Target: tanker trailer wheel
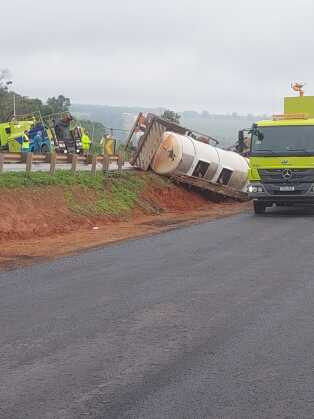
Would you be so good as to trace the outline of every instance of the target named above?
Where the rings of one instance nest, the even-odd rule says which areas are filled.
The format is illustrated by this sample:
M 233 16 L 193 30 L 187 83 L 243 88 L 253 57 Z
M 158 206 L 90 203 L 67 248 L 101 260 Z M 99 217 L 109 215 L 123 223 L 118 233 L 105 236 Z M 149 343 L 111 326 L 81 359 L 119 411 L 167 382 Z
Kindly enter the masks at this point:
M 253 200 L 253 205 L 255 214 L 264 214 L 266 209 L 266 206 L 263 202 L 256 200 L 254 202 Z

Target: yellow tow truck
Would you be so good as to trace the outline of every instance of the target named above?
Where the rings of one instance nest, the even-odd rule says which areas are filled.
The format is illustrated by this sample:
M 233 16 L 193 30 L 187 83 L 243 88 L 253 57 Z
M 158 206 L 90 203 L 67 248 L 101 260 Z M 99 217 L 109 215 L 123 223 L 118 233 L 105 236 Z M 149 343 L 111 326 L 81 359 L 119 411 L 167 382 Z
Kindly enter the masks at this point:
M 303 96 L 303 85 L 297 84 L 300 97 L 285 97 L 284 102 L 284 114 L 274 115 L 272 120 L 260 121 L 253 125 L 251 132 L 250 164 L 248 194 L 253 200 L 255 214 L 264 213 L 267 207 L 275 206 L 288 206 L 309 204 L 314 206 L 314 96 Z

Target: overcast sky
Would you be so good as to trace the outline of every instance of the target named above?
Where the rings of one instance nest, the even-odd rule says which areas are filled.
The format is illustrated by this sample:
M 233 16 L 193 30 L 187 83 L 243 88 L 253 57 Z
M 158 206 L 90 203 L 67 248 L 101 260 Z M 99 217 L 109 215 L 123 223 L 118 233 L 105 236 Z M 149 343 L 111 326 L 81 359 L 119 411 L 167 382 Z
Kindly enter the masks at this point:
M 313 26 L 314 0 L 133 0 L 5 0 L 1 6 L 1 23 L 0 27 L 1 53 L 0 68 L 10 68 L 15 89 L 25 95 L 44 98 L 61 93 L 71 98 L 74 103 L 104 104 L 113 105 L 166 106 L 176 110 L 193 109 L 214 112 L 264 112 L 268 113 L 281 111 L 283 96 L 290 94 L 290 82 L 296 80 L 307 81 L 306 92 L 314 95 L 314 31 Z

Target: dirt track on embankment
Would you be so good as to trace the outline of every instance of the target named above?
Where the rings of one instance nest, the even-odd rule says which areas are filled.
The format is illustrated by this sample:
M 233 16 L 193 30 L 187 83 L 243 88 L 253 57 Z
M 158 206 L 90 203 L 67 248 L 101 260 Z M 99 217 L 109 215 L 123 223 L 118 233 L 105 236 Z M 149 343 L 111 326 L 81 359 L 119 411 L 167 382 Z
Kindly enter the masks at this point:
M 122 214 L 114 215 L 81 214 L 76 212 L 70 207 L 63 186 L 50 186 L 43 188 L 32 188 L 2 189 L 0 207 L 0 269 L 9 269 L 78 252 L 82 250 L 123 240 L 164 231 L 186 224 L 220 217 L 241 212 L 248 208 L 248 203 L 241 203 L 230 201 L 215 202 L 204 196 L 176 185 L 149 181 L 141 192 L 132 210 Z M 71 190 L 72 197 L 78 202 L 95 202 L 97 193 L 93 190 L 88 190 L 79 186 L 75 186 Z

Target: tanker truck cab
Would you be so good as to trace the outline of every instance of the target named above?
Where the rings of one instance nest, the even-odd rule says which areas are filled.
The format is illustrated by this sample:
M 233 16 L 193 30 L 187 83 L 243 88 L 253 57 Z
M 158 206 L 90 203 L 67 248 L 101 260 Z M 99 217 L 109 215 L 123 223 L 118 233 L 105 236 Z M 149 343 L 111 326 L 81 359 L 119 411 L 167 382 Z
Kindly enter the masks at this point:
M 281 115 L 274 115 L 273 120 L 261 121 L 254 124 L 251 130 L 252 136 L 250 155 L 250 163 L 248 193 L 253 200 L 254 210 L 257 214 L 264 213 L 267 207 L 275 206 L 288 206 L 309 204 L 314 206 L 314 118 L 305 113 L 286 113 Z M 292 99 L 306 99 L 304 98 L 288 98 Z

